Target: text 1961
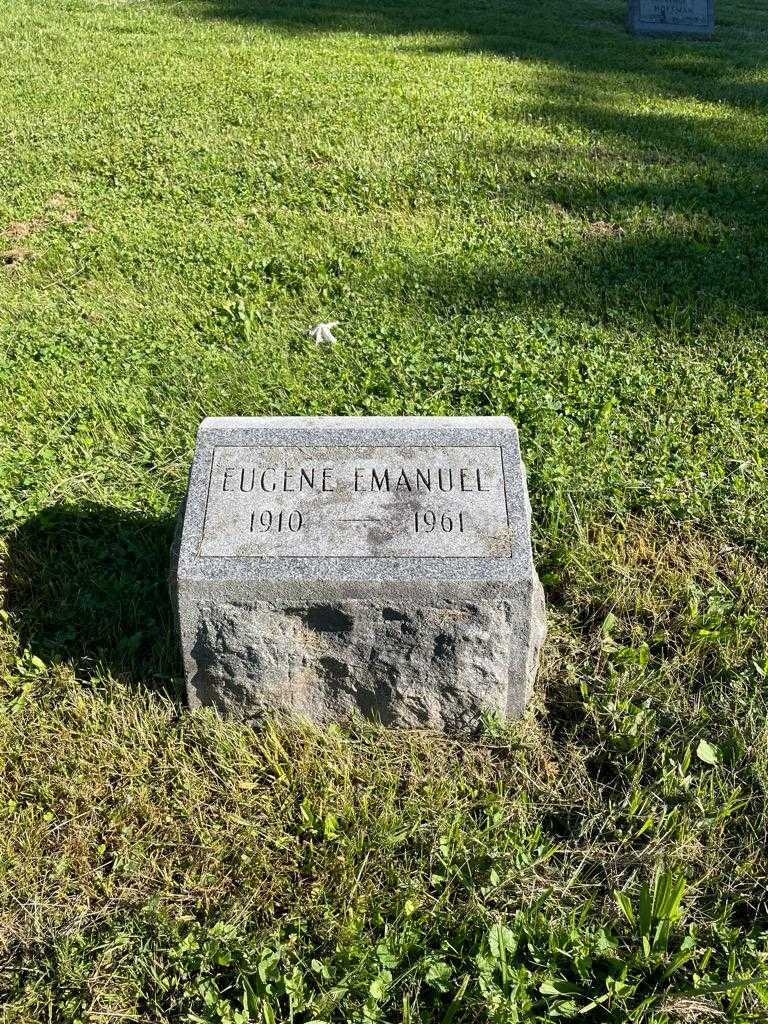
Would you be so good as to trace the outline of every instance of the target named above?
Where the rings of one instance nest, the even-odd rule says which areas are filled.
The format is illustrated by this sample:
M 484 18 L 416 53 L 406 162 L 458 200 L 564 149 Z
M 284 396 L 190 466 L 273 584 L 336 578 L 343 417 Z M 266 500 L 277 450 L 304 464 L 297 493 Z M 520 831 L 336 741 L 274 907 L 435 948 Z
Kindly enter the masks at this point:
M 465 526 L 464 513 L 452 514 L 447 513 L 439 514 L 431 510 L 419 510 L 414 513 L 414 524 L 416 533 L 431 533 L 436 531 L 446 533 L 456 532 L 463 533 Z

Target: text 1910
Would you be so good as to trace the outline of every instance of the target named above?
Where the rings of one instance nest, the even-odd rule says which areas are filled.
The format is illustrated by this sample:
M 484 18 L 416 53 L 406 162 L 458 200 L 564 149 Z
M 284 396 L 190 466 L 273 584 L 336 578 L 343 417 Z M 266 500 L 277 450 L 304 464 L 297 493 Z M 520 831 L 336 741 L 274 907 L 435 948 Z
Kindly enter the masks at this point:
M 283 532 L 298 533 L 303 525 L 303 517 L 300 511 L 294 510 L 289 513 L 282 511 L 275 513 L 270 510 L 265 510 L 259 513 L 255 511 L 251 513 L 250 522 L 250 532 Z

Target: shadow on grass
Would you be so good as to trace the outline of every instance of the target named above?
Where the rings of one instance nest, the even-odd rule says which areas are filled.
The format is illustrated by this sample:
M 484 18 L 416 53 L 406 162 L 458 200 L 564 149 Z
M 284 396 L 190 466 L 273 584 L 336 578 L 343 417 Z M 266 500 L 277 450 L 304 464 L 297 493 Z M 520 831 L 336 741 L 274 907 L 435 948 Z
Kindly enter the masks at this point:
M 680 38 L 644 39 L 631 36 L 626 29 L 627 0 L 585 0 L 577 5 L 570 0 L 550 0 L 546 5 L 531 4 L 529 0 L 478 0 L 471 4 L 456 0 L 415 4 L 400 0 L 196 0 L 183 4 L 173 3 L 173 9 L 185 16 L 267 24 L 287 34 L 342 32 L 395 36 L 439 34 L 452 37 L 421 48 L 429 53 L 482 52 L 516 60 L 540 62 L 575 72 L 614 73 L 647 79 L 649 92 L 682 98 L 695 95 L 748 108 L 768 99 L 768 88 L 762 80 L 740 81 L 737 70 L 755 71 L 768 65 L 764 40 L 768 29 L 768 13 L 738 0 L 720 4 L 717 15 L 717 33 L 714 41 Z
M 67 661 L 84 674 L 100 667 L 119 678 L 176 696 L 172 678 L 177 669 L 167 577 L 174 520 L 167 518 L 154 518 L 93 503 L 74 506 L 54 506 L 27 520 L 9 539 L 6 565 L 7 607 L 23 644 L 46 661 Z
M 697 336 L 712 320 L 723 323 L 737 310 L 759 314 L 768 311 L 768 264 L 760 251 L 759 238 L 728 237 L 702 242 L 670 231 L 653 235 L 621 234 L 616 237 L 588 237 L 586 227 L 584 240 L 570 239 L 552 260 L 546 252 L 531 256 L 526 267 L 520 260 L 498 252 L 492 259 L 455 261 L 413 260 L 402 282 L 388 282 L 390 292 L 407 303 L 412 282 L 418 282 L 420 306 L 440 316 L 466 315 L 498 306 L 500 313 L 534 303 L 548 317 L 565 308 L 590 320 L 668 329 L 672 323 L 688 337 Z M 607 224 L 615 232 L 624 230 Z
M 522 82 L 517 77 L 493 105 L 494 120 L 530 123 L 539 135 L 541 125 L 554 129 L 549 140 L 503 143 L 495 150 L 456 153 L 456 164 L 476 163 L 474 181 L 457 181 L 456 190 L 538 203 L 584 221 L 584 238 L 573 237 L 574 225 L 565 223 L 563 239 L 551 238 L 551 249 L 519 262 L 485 256 L 483 265 L 411 266 L 405 291 L 418 284 L 419 305 L 430 302 L 443 311 L 497 303 L 516 305 L 533 294 L 545 307 L 550 298 L 599 320 L 631 314 L 635 323 L 666 326 L 670 315 L 690 321 L 694 336 L 702 318 L 725 319 L 735 307 L 763 314 L 768 308 L 768 267 L 765 211 L 768 199 L 768 147 L 739 109 L 755 113 L 768 104 L 768 87 L 759 73 L 768 67 L 768 15 L 736 0 L 720 7 L 718 42 L 636 39 L 625 32 L 625 0 L 553 0 L 545 8 L 520 0 L 408 4 L 398 0 L 195 0 L 172 8 L 184 16 L 269 26 L 284 34 L 359 33 L 387 36 L 435 34 L 435 40 L 407 40 L 402 44 L 435 54 L 468 51 L 486 52 L 536 65 L 536 73 Z M 402 175 L 397 187 L 416 198 L 435 189 L 427 160 Z M 674 108 L 674 101 L 701 100 L 702 107 Z M 328 194 L 344 186 L 329 177 Z M 576 143 L 562 128 L 580 133 Z M 317 189 L 327 188 L 318 171 Z

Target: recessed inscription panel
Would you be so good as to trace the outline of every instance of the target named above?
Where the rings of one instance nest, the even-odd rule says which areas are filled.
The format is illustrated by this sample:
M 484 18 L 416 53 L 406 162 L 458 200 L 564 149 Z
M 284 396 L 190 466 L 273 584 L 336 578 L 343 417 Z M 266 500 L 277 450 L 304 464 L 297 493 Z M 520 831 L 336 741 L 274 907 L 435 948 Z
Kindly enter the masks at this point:
M 640 22 L 662 25 L 700 27 L 707 26 L 709 18 L 709 5 L 708 0 L 640 0 Z
M 204 557 L 342 557 L 509 557 L 511 546 L 501 449 L 495 446 L 402 446 L 394 447 L 319 447 L 303 446 L 217 447 L 213 453 L 205 518 L 199 554 Z

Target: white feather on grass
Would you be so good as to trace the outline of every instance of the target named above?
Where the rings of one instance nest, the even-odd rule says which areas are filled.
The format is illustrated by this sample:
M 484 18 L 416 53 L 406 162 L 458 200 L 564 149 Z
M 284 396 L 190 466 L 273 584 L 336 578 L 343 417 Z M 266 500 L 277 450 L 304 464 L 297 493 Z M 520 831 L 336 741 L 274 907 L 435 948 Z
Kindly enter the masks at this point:
M 335 343 L 337 339 L 332 332 L 334 328 L 338 327 L 338 322 L 320 323 L 309 329 L 308 334 L 314 339 L 317 344 L 322 344 Z

